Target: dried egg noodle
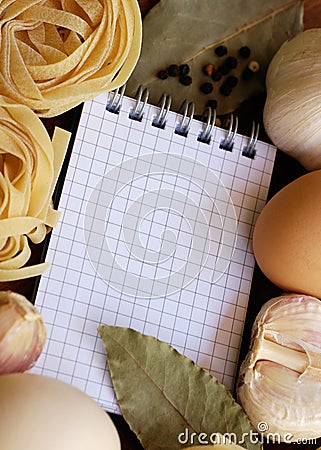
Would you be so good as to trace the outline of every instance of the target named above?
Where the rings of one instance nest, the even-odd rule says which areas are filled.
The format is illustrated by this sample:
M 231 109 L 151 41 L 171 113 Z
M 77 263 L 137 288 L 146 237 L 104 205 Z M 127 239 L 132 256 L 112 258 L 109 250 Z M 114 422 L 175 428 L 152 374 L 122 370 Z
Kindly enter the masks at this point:
M 0 54 L 0 89 L 2 94 L 30 107 L 41 117 L 53 117 L 88 99 L 93 98 L 104 91 L 115 89 L 126 82 L 138 60 L 141 46 L 142 30 L 141 17 L 137 0 L 0 0 L 0 25 L 1 29 Z
M 46 268 L 48 264 L 44 263 L 25 267 L 31 255 L 29 240 L 36 244 L 43 241 L 48 230 L 55 225 L 59 217 L 58 212 L 53 209 L 51 198 L 70 137 L 70 133 L 59 128 L 55 129 L 52 141 L 41 121 L 33 111 L 24 105 L 16 104 L 11 100 L 0 96 L 0 281 L 10 281 L 40 275 Z

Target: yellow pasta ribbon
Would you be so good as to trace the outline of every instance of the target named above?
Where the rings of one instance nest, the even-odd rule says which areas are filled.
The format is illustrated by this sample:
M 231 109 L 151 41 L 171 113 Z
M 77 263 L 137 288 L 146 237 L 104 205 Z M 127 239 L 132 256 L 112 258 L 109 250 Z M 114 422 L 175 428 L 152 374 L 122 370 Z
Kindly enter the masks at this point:
M 31 250 L 29 245 L 30 241 L 36 244 L 43 242 L 48 231 L 57 224 L 59 213 L 52 207 L 52 197 L 70 139 L 70 133 L 59 128 L 55 129 L 52 141 L 43 124 L 34 112 L 26 106 L 18 104 L 9 99 L 2 96 L 0 100 L 0 281 L 10 281 L 37 276 L 41 274 L 48 267 L 47 263 L 29 265 Z
M 1 1 L 0 12 L 0 84 L 2 93 L 19 103 L 25 104 L 42 117 L 52 117 L 64 112 L 82 102 L 95 97 L 103 92 L 118 88 L 126 82 L 135 67 L 140 53 L 142 36 L 142 24 L 138 0 L 22 0 L 12 1 Z

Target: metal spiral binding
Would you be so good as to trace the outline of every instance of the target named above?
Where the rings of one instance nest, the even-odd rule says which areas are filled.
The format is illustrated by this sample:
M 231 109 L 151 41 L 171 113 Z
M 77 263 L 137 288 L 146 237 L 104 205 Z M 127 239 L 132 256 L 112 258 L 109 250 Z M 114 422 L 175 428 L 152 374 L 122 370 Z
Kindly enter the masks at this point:
M 195 104 L 193 101 L 185 100 L 180 107 L 179 113 L 182 117 L 180 121 L 175 128 L 175 133 L 185 137 L 187 137 L 195 112 Z M 210 144 L 212 133 L 216 120 L 216 110 L 207 106 L 200 120 L 204 123 L 204 127 L 200 132 L 197 139 L 199 142 Z M 149 90 L 140 85 L 135 95 L 136 103 L 134 108 L 130 110 L 129 115 L 130 119 L 138 121 L 142 120 L 149 95 Z M 160 108 L 158 115 L 152 120 L 152 125 L 163 130 L 166 125 L 166 120 L 171 107 L 172 97 L 164 93 L 160 98 L 157 106 Z M 219 148 L 228 151 L 232 151 L 234 146 L 235 138 L 238 128 L 238 117 L 231 114 L 230 119 L 230 123 L 227 135 L 220 143 Z M 108 101 L 106 106 L 106 110 L 115 114 L 119 114 L 123 98 L 125 94 L 126 85 L 123 86 L 109 93 Z M 248 144 L 243 147 L 242 155 L 249 158 L 254 159 L 256 155 L 256 146 L 260 129 L 260 125 L 253 122 L 251 134 Z
M 148 100 L 149 94 L 149 92 L 147 88 L 143 88 L 143 86 L 140 86 L 137 91 L 135 97 L 136 101 L 136 105 L 134 109 L 129 112 L 129 119 L 137 121 L 141 121 L 143 116 L 146 105 Z
M 223 149 L 227 151 L 232 151 L 234 145 L 235 137 L 238 127 L 238 117 L 231 114 L 230 119 L 230 124 L 228 132 L 228 134 L 225 139 L 222 140 L 219 146 L 220 149 Z
M 254 122 L 253 122 L 251 134 L 249 143 L 243 148 L 242 155 L 252 159 L 254 159 L 256 154 L 256 150 L 255 148 L 258 138 L 260 126 Z
M 205 128 L 200 132 L 200 133 L 197 139 L 199 141 L 203 143 L 209 144 L 211 139 L 213 127 L 214 127 L 216 119 L 216 110 L 209 107 L 206 107 L 203 114 L 200 121 L 205 122 Z M 207 118 L 206 123 L 205 121 L 206 117 Z
M 160 107 L 160 110 L 157 116 L 153 119 L 152 124 L 154 126 L 161 129 L 164 129 L 166 124 L 166 119 L 171 106 L 172 98 L 171 96 L 164 93 L 160 98 L 159 102 L 158 103 L 158 107 Z
M 195 109 L 195 103 L 192 101 L 185 100 L 182 104 L 179 113 L 183 116 L 181 122 L 177 125 L 175 129 L 175 133 L 185 137 L 187 137 L 194 115 Z
M 107 103 L 106 108 L 106 110 L 115 114 L 119 114 L 119 113 L 121 106 L 122 100 L 124 96 L 126 85 L 123 85 L 123 86 L 110 93 L 111 99 L 111 101 Z

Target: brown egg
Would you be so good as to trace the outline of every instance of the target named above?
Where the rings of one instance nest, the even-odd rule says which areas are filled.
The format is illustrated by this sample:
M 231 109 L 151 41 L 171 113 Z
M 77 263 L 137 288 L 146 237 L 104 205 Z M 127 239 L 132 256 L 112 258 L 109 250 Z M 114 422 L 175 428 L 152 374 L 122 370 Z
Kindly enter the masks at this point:
M 84 393 L 68 384 L 49 377 L 25 373 L 0 375 L 0 450 L 102 450 L 120 450 L 120 441 L 116 428 L 111 419 L 101 407 Z
M 254 255 L 259 266 L 264 274 L 276 285 L 289 292 L 304 293 L 321 298 L 321 169 L 305 175 L 292 182 L 276 194 L 263 209 L 256 223 L 253 238 Z

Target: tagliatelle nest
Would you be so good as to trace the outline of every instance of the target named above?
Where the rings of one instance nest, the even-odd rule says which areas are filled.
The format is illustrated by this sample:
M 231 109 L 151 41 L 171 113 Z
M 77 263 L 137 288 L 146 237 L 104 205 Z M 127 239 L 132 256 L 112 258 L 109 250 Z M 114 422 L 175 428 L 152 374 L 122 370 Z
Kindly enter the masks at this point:
M 142 28 L 140 12 L 137 0 L 0 0 L 1 47 L 0 52 L 0 93 L 30 107 L 41 117 L 53 117 L 90 98 L 123 85 L 127 80 L 135 66 L 140 52 Z
M 26 106 L 15 103 L 11 100 L 0 96 L 0 281 L 10 281 L 40 275 L 47 267 L 46 262 L 27 267 L 31 253 L 29 241 L 36 243 L 42 242 L 46 235 L 47 231 L 57 224 L 58 212 L 53 209 L 51 198 L 61 167 L 69 140 L 71 134 L 64 130 L 56 128 L 52 142 L 45 128 L 35 113 Z

